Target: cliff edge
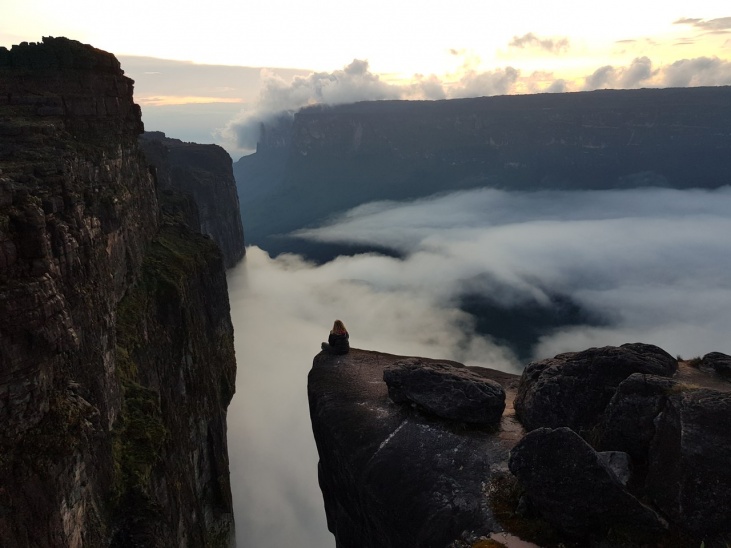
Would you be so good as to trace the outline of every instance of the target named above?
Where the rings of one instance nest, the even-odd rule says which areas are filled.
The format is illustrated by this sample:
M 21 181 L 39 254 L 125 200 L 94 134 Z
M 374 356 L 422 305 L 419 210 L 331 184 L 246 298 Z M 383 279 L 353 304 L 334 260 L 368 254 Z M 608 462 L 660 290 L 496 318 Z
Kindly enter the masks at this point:
M 226 443 L 226 409 L 234 390 L 235 368 L 233 341 L 223 259 L 211 240 L 186 228 L 180 208 L 161 193 L 136 139 L 143 130 L 139 107 L 133 102 L 133 84 L 112 54 L 63 38 L 45 38 L 40 42 L 0 49 L 0 421 L 0 545 L 21 547 L 144 546 L 228 546 L 233 532 Z
M 481 548 L 489 546 L 597 547 L 725 546 L 731 536 L 726 512 L 731 504 L 731 476 L 727 465 L 731 443 L 731 427 L 726 419 L 731 408 L 730 356 L 713 351 L 701 359 L 681 363 L 661 349 L 649 344 L 635 343 L 568 353 L 529 364 L 521 376 L 442 360 L 403 357 L 355 349 L 342 357 L 322 352 L 315 357 L 307 384 L 313 432 L 320 458 L 318 471 L 328 525 L 338 548 Z M 495 420 L 492 409 L 505 407 Z M 481 407 L 488 415 L 476 416 Z

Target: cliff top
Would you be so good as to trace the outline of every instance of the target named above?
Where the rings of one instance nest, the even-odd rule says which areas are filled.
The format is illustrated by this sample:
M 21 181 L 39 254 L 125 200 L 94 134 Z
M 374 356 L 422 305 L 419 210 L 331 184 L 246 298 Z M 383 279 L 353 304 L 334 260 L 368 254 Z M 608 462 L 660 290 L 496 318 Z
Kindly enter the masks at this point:
M 43 37 L 41 42 L 23 42 L 18 45 L 13 45 L 10 50 L 4 47 L 0 47 L 0 67 L 25 68 L 44 72 L 51 68 L 91 70 L 123 74 L 120 63 L 113 54 L 64 37 Z

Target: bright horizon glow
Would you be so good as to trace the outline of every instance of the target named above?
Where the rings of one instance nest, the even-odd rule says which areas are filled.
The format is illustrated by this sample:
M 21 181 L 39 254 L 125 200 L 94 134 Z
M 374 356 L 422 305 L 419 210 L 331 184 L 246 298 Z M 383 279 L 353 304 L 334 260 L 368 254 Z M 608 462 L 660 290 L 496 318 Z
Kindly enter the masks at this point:
M 731 85 L 731 9 L 726 0 L 710 0 L 691 7 L 686 1 L 672 0 L 658 4 L 620 0 L 610 5 L 596 5 L 577 0 L 549 3 L 524 0 L 458 0 L 448 3 L 426 0 L 417 6 L 384 0 L 294 2 L 285 0 L 252 3 L 229 0 L 210 0 L 206 3 L 129 0 L 123 7 L 90 0 L 5 0 L 0 25 L 0 46 L 41 41 L 43 36 L 64 36 L 115 54 L 127 74 L 135 80 L 135 99 L 142 107 L 146 127 L 186 140 L 222 144 L 234 157 L 253 152 L 257 129 L 278 113 L 318 102 L 337 103 L 381 99 L 433 99 L 523 93 L 579 91 L 592 89 L 716 85 Z M 357 74 L 348 71 L 354 62 L 365 68 Z
M 327 72 L 357 59 L 368 60 L 373 73 L 386 73 L 405 80 L 416 74 L 442 76 L 462 72 L 466 67 L 476 70 L 491 70 L 509 65 L 524 71 L 549 71 L 590 72 L 606 64 L 627 64 L 636 56 L 649 55 L 657 65 L 669 63 L 677 59 L 704 56 L 731 58 L 730 25 L 720 29 L 710 29 L 688 24 L 674 24 L 681 19 L 708 21 L 730 17 L 728 2 L 713 0 L 694 6 L 675 0 L 660 5 L 622 0 L 606 6 L 571 0 L 557 4 L 519 0 L 488 2 L 480 0 L 454 0 L 447 11 L 443 2 L 428 0 L 416 6 L 383 0 L 368 0 L 360 3 L 325 0 L 307 4 L 290 0 L 272 0 L 252 3 L 217 0 L 201 3 L 129 0 L 122 9 L 87 0 L 72 0 L 62 3 L 46 0 L 6 0 L 0 25 L 0 44 L 8 47 L 21 41 L 40 41 L 42 36 L 65 36 L 120 55 L 139 55 L 204 64 L 305 69 Z M 567 40 L 568 46 L 560 52 L 550 52 L 535 43 L 518 47 L 508 45 L 515 39 L 531 34 L 543 40 Z

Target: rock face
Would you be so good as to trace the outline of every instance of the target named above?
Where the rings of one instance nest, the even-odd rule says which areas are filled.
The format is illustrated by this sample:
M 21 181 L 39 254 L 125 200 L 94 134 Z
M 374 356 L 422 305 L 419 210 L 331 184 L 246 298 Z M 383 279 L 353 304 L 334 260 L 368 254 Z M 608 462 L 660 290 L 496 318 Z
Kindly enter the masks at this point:
M 600 189 L 651 186 L 715 188 L 727 184 L 731 176 L 731 136 L 726 130 L 731 124 L 731 87 L 617 90 L 570 93 L 507 96 L 437 101 L 373 101 L 347 105 L 312 107 L 299 111 L 292 122 L 281 121 L 263 131 L 256 154 L 239 159 L 234 168 L 242 197 L 249 241 L 272 251 L 283 251 L 283 243 L 269 236 L 290 231 L 365 202 L 387 199 L 409 199 L 452 190 L 485 187 L 516 189 Z M 296 242 L 288 241 L 289 251 Z
M 566 426 L 576 431 L 584 431 L 595 425 L 620 383 L 633 373 L 641 373 L 672 376 L 677 368 L 677 360 L 656 346 L 638 343 L 614 347 L 592 348 L 581 352 L 560 354 L 553 358 L 529 364 L 523 372 L 519 391 L 515 403 L 516 413 L 523 425 L 529 430 L 541 427 L 556 428 Z
M 685 548 L 725 545 L 731 533 L 728 516 L 731 481 L 728 464 L 731 454 L 731 385 L 712 372 L 678 362 L 656 346 L 637 343 L 559 355 L 519 379 L 511 374 L 421 358 L 407 358 L 353 349 L 344 357 L 322 353 L 316 356 L 307 381 L 311 418 L 320 460 L 318 471 L 328 522 L 338 547 L 467 547 L 500 540 L 505 532 L 513 535 L 508 544 L 526 539 L 538 546 L 674 546 Z M 478 385 L 477 376 L 499 383 L 504 390 L 506 407 L 498 428 L 466 425 L 462 416 L 445 418 Z M 542 409 L 548 422 L 569 417 L 575 426 L 536 427 L 527 433 L 520 427 L 513 407 L 530 387 L 536 400 L 522 404 Z M 607 400 L 597 406 L 586 399 L 587 393 Z M 445 408 L 439 417 L 432 408 Z M 527 414 L 535 421 L 536 409 Z M 591 419 L 577 420 L 584 413 Z
M 397 405 L 390 400 L 387 387 L 383 380 L 384 368 L 405 358 L 352 348 L 348 354 L 341 356 L 321 353 L 316 356 L 308 378 L 308 392 L 313 430 L 320 458 L 318 470 L 329 528 L 335 536 L 338 548 L 382 548 L 412 546 L 442 548 L 466 531 L 487 533 L 501 530 L 485 496 L 486 485 L 493 476 L 505 473 L 508 451 L 523 432 L 509 412 L 504 415 L 500 430 L 458 427 L 453 422 L 422 414 L 409 406 Z M 481 373 L 505 386 L 512 399 L 517 376 L 482 368 Z M 426 365 L 434 365 L 433 360 L 419 359 Z
M 225 275 L 221 255 L 210 240 L 187 229 L 181 221 L 184 215 L 174 203 L 161 210 L 155 182 L 136 140 L 142 129 L 139 108 L 132 99 L 133 84 L 111 54 L 62 38 L 44 38 L 43 43 L 0 48 L 0 419 L 3 425 L 0 435 L 0 545 L 21 547 L 142 546 L 227 546 L 233 531 L 226 447 L 226 407 L 233 393 L 235 366 Z
M 540 428 L 529 432 L 511 451 L 509 464 L 510 470 L 517 478 L 540 513 L 550 522 L 571 535 L 582 536 L 607 530 L 612 527 L 628 527 L 644 532 L 657 532 L 667 528 L 667 524 L 657 513 L 630 494 L 613 470 L 608 466 L 603 458 L 577 434 L 567 427 L 554 429 Z
M 704 355 L 701 361 L 701 365 L 712 369 L 725 378 L 731 379 L 731 356 L 718 352 L 712 352 Z
M 730 505 L 731 479 L 727 465 L 731 443 L 731 425 L 727 420 L 731 405 L 731 386 L 714 375 L 686 365 L 677 372 L 675 360 L 655 346 L 633 344 L 562 355 L 528 366 L 522 378 L 515 404 L 517 413 L 527 428 L 536 428 L 521 441 L 511 454 L 510 468 L 541 515 L 548 521 L 569 534 L 587 537 L 617 526 L 630 528 L 645 535 L 662 525 L 653 516 L 656 511 L 667 520 L 671 528 L 689 536 L 691 544 L 702 539 L 711 542 L 731 533 L 727 511 Z M 608 484 L 596 464 L 613 469 L 613 474 L 626 488 Z M 641 498 L 645 506 L 652 506 L 655 512 L 640 507 L 626 496 Z M 623 454 L 630 462 L 615 467 L 609 464 Z M 579 435 L 600 449 L 610 453 L 596 453 Z M 617 380 L 635 368 L 641 370 L 630 375 L 617 384 Z M 541 428 L 545 423 L 556 429 Z
M 413 403 L 431 413 L 447 419 L 488 426 L 498 426 L 505 407 L 505 391 L 499 383 L 476 374 L 463 367 L 437 362 L 425 362 L 419 359 L 410 359 L 397 362 L 384 368 L 383 380 L 387 383 L 389 396 L 395 403 Z
M 210 236 L 222 251 L 226 267 L 233 267 L 245 254 L 244 237 L 237 191 L 232 169 L 232 160 L 226 151 L 217 145 L 205 145 L 185 142 L 167 137 L 161 132 L 146 132 L 140 138 L 140 143 L 150 163 L 155 166 L 161 190 L 173 190 L 193 197 L 198 209 L 198 224 L 194 229 Z

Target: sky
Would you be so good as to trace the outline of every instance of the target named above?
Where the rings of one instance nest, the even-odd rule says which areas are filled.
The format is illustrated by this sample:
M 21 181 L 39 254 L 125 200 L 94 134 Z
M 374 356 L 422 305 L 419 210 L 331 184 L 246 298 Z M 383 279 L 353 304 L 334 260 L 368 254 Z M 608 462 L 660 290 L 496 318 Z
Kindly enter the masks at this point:
M 3 0 L 3 17 L 0 23 L 0 45 L 6 46 L 47 36 L 65 36 L 117 54 L 127 74 L 136 80 L 136 96 L 148 129 L 165 131 L 173 137 L 222 144 L 235 158 L 253 151 L 251 128 L 270 118 L 274 109 L 292 110 L 316 102 L 348 102 L 361 99 L 458 97 L 518 93 L 576 91 L 588 89 L 731 84 L 731 11 L 726 0 L 646 2 L 619 0 L 612 3 L 462 0 L 421 2 L 417 5 L 382 0 L 297 2 L 293 0 L 250 2 L 226 0 L 159 2 L 126 1 L 124 8 L 106 1 Z

